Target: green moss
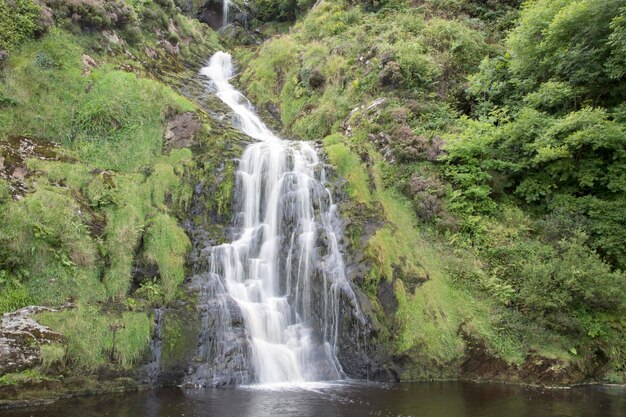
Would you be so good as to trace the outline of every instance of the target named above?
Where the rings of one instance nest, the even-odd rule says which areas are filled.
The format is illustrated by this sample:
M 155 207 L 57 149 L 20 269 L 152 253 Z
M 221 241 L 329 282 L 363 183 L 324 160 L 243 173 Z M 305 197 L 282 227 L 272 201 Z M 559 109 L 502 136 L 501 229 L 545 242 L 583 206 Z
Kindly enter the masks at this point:
M 347 184 L 348 192 L 351 198 L 358 202 L 366 205 L 370 205 L 372 199 L 369 187 L 367 171 L 358 156 L 353 153 L 344 141 L 343 136 L 339 134 L 335 134 L 324 139 L 325 150 L 330 162 L 337 170 L 338 174 L 347 180 Z
M 222 180 L 219 184 L 217 193 L 214 194 L 210 203 L 210 207 L 214 208 L 218 214 L 218 215 L 223 216 L 230 213 L 233 196 L 233 191 L 235 184 L 235 166 L 233 161 L 227 161 L 224 171 L 222 174 Z
M 199 324 L 195 318 L 195 314 L 183 311 L 182 313 L 167 310 L 164 314 L 162 332 L 162 338 L 163 342 L 162 349 L 162 366 L 169 366 L 184 363 L 188 360 L 190 354 L 194 354 L 197 343 Z
M 0 385 L 19 385 L 28 383 L 32 383 L 44 381 L 52 381 L 57 380 L 45 375 L 33 369 L 28 369 L 21 372 L 13 373 L 9 373 L 5 374 L 0 377 Z

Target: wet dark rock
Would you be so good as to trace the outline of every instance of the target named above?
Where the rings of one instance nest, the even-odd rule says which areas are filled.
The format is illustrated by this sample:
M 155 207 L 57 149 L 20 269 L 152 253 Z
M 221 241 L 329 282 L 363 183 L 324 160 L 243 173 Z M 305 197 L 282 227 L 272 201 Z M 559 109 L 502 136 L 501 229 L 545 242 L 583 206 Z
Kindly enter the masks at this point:
M 193 2 L 192 7 L 185 6 L 186 11 L 190 14 L 195 15 L 201 21 L 207 24 L 216 30 L 222 28 L 224 24 L 223 4 L 222 0 L 209 0 L 205 1 Z M 249 8 L 245 2 L 241 1 L 232 1 L 230 6 L 228 23 L 236 23 L 247 29 L 250 12 Z
M 220 33 L 227 39 L 235 44 L 244 45 L 256 45 L 260 44 L 260 37 L 256 34 L 248 30 L 240 24 L 231 24 L 227 26 L 220 29 Z
M 245 327 L 242 313 L 234 300 L 226 294 L 217 276 L 206 273 L 193 278 L 189 287 L 198 294 L 199 301 L 197 307 L 200 313 L 201 326 L 197 341 L 195 358 L 189 365 L 189 370 L 183 381 L 184 384 L 194 386 L 222 386 L 247 384 L 254 381 L 253 368 L 251 362 L 251 351 L 249 343 L 249 335 Z
M 326 80 L 324 76 L 321 72 L 317 70 L 313 70 L 310 74 L 308 79 L 308 83 L 311 88 L 316 89 L 317 89 L 323 86 Z
M 199 327 L 199 318 L 195 305 L 195 299 L 180 300 L 166 308 L 159 308 L 155 310 L 154 319 L 155 324 L 153 337 L 151 343 L 151 361 L 140 369 L 138 375 L 139 381 L 155 386 L 171 386 L 180 384 L 188 371 L 189 365 L 194 359 L 196 352 L 196 344 Z
M 387 86 L 396 88 L 401 86 L 405 82 L 404 77 L 402 74 L 400 65 L 396 61 L 392 61 L 385 64 L 383 68 L 378 75 L 379 82 L 384 86 Z
M 377 339 L 382 334 L 382 327 L 376 318 L 375 310 L 367 296 L 359 288 L 353 288 L 358 303 L 359 314 L 355 314 L 354 307 L 348 297 L 341 297 L 340 308 L 342 319 L 339 324 L 338 333 L 338 351 L 337 356 L 346 375 L 351 378 L 388 382 L 398 382 L 398 376 L 392 364 L 387 345 L 379 343 Z
M 394 287 L 395 279 L 391 281 L 383 280 L 379 283 L 377 293 L 377 297 L 384 311 L 387 316 L 392 317 L 396 313 L 398 306 L 398 302 L 396 297 Z
M 267 111 L 272 117 L 275 121 L 282 124 L 281 114 L 281 110 L 278 106 L 271 102 L 267 102 L 265 106 Z

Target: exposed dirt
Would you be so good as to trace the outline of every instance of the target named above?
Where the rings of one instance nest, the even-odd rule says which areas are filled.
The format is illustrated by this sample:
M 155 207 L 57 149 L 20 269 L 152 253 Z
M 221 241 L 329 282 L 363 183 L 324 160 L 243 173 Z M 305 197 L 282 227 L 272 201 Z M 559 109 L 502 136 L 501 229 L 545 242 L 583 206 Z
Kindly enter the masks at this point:
M 459 369 L 459 376 L 463 379 L 467 379 L 483 381 L 496 381 L 517 382 L 535 385 L 554 386 L 564 386 L 583 383 L 587 377 L 586 373 L 575 363 L 567 363 L 559 359 L 549 358 L 536 354 L 529 354 L 523 363 L 518 365 L 509 363 L 502 359 L 494 356 L 486 347 L 482 341 L 470 337 L 464 334 L 467 346 L 466 355 Z

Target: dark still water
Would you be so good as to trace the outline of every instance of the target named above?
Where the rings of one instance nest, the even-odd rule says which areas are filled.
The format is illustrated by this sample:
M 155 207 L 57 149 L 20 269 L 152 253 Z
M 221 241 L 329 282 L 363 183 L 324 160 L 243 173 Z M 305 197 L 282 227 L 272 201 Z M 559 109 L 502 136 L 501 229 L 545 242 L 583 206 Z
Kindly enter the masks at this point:
M 103 396 L 61 401 L 43 408 L 0 411 L 0 415 L 8 417 L 57 417 L 87 417 L 112 416 L 135 417 L 192 417 L 199 416 L 222 417 L 280 417 L 285 416 L 308 417 L 355 416 L 473 417 L 626 417 L 626 389 L 622 387 L 585 387 L 563 390 L 546 390 L 499 384 L 483 384 L 443 382 L 388 385 L 360 383 L 328 384 L 312 384 L 302 389 L 280 389 L 266 390 L 245 388 L 233 389 L 164 389 L 113 396 Z

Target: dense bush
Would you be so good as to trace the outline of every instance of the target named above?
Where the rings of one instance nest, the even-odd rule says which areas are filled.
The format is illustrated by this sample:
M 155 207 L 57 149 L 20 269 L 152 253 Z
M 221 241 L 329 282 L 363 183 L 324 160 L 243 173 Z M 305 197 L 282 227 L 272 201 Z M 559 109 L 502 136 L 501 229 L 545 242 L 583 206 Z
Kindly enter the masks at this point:
M 41 13 L 40 7 L 32 0 L 3 0 L 0 4 L 0 50 L 5 50 L 33 36 L 39 30 L 39 21 Z
M 107 28 L 122 27 L 135 21 L 137 17 L 133 6 L 137 7 L 136 3 L 129 6 L 126 1 L 120 0 L 107 1 L 97 0 L 89 0 L 85 1 L 73 0 L 44 0 L 43 3 L 52 10 L 55 20 L 70 23 L 76 24 L 83 28 L 98 29 Z
M 257 0 L 252 4 L 254 17 L 262 21 L 289 21 L 293 20 L 308 10 L 315 2 L 314 0 Z
M 624 98 L 624 75 L 612 70 L 623 45 L 617 41 L 626 9 L 617 1 L 604 2 L 563 0 L 558 2 L 535 1 L 523 9 L 519 23 L 507 40 L 508 52 L 482 64 L 481 69 L 471 80 L 469 91 L 477 100 L 476 110 L 481 120 L 467 123 L 464 132 L 449 141 L 447 161 L 450 178 L 472 199 L 472 190 L 481 189 L 482 201 L 487 202 L 501 193 L 512 194 L 548 214 L 555 209 L 567 211 L 569 216 L 583 216 L 586 220 L 584 229 L 589 236 L 588 244 L 614 266 L 625 269 L 626 245 L 618 243 L 623 237 L 624 213 L 617 207 L 626 194 L 625 172 L 626 168 L 626 125 L 618 117 Z M 474 209 L 481 210 L 474 199 Z

